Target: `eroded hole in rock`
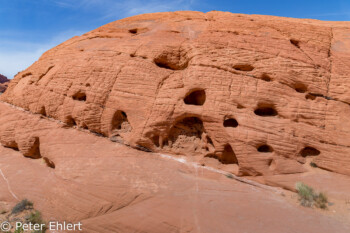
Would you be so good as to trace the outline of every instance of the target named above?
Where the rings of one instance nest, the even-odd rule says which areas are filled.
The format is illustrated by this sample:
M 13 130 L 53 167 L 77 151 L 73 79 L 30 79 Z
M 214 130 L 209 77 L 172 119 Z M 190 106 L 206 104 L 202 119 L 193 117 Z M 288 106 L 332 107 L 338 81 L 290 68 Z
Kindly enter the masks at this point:
M 184 153 L 195 152 L 201 152 L 206 146 L 205 138 L 207 136 L 204 130 L 203 121 L 196 117 L 187 117 L 175 123 L 175 124 L 171 129 L 168 135 L 169 145 L 173 150 Z
M 33 144 L 31 146 L 28 151 L 26 151 L 24 155 L 27 157 L 34 158 L 32 159 L 37 159 L 41 158 L 40 147 L 40 141 L 38 137 L 35 137 Z
M 156 147 L 159 147 L 160 146 L 159 141 L 159 135 L 156 135 L 152 137 L 152 141 Z
M 295 47 L 300 48 L 300 41 L 299 41 L 295 39 L 290 39 L 290 43 L 295 46 Z
M 244 109 L 245 107 L 243 105 L 239 104 L 237 106 L 238 109 Z
M 211 153 L 215 151 L 215 148 L 212 140 L 207 134 L 205 144 L 206 144 L 205 147 L 206 151 Z
M 263 105 L 258 105 L 258 106 L 255 110 L 254 112 L 256 115 L 265 117 L 272 116 L 277 116 L 278 114 L 278 113 L 272 105 L 267 105 L 261 104 Z
M 236 64 L 238 65 L 234 65 L 233 67 L 235 70 L 244 71 L 250 71 L 254 70 L 254 67 L 252 65 L 246 64 Z
M 83 92 L 79 91 L 73 95 L 72 98 L 75 100 L 82 101 L 86 101 L 86 94 Z
M 312 156 L 316 156 L 320 154 L 320 151 L 315 148 L 311 147 L 306 147 L 302 149 L 299 154 L 303 157 Z
M 262 74 L 260 78 L 261 78 L 261 80 L 268 82 L 272 81 L 272 79 L 269 75 L 264 73 L 265 74 Z
M 87 124 L 83 122 L 83 124 L 82 122 L 80 127 L 87 130 L 88 128 Z
M 174 70 L 182 70 L 188 67 L 189 59 L 186 54 L 187 53 L 183 52 L 178 48 L 174 48 L 163 52 L 161 54 L 154 58 L 154 62 L 158 67 L 163 68 Z
M 23 73 L 22 78 L 28 77 L 26 76 L 31 76 L 33 74 L 30 72 L 24 74 Z
M 315 100 L 316 98 L 316 96 L 309 93 L 305 95 L 305 98 L 311 100 Z
M 204 90 L 197 90 L 190 92 L 184 99 L 185 104 L 192 105 L 203 105 L 205 102 L 206 98 L 206 94 Z
M 91 86 L 90 83 L 85 83 L 87 84 L 84 86 L 89 87 Z
M 55 167 L 55 166 L 54 162 L 47 158 L 48 157 L 43 157 L 43 159 L 46 165 L 49 167 L 54 169 Z
M 265 145 L 260 145 L 257 149 L 258 152 L 265 153 L 269 153 L 273 152 L 273 148 L 271 146 L 264 144 Z
M 297 83 L 294 85 L 294 89 L 298 92 L 301 93 L 305 93 L 307 90 L 307 86 L 301 83 Z
M 112 136 L 120 136 L 120 133 L 126 133 L 131 131 L 132 129 L 132 128 L 128 120 L 127 115 L 124 111 L 118 110 L 117 110 L 114 115 L 111 124 L 111 130 Z
M 238 161 L 236 156 L 232 148 L 229 144 L 226 144 L 222 153 L 221 157 L 218 159 L 224 164 L 238 164 Z
M 132 29 L 131 30 L 130 28 L 129 33 L 133 34 L 137 34 L 138 33 L 138 29 L 136 28 Z
M 43 106 L 42 106 L 39 113 L 40 114 L 44 116 L 47 116 L 45 107 Z
M 4 145 L 3 144 L 4 147 L 12 149 L 16 151 L 19 151 L 18 145 L 15 141 L 11 141 L 11 142 Z
M 77 125 L 76 122 L 72 116 L 67 116 L 65 120 L 65 123 L 69 126 L 76 126 Z
M 233 119 L 234 118 L 231 118 L 224 120 L 224 124 L 223 122 L 224 127 L 232 127 L 234 128 L 238 126 L 238 124 L 237 120 Z

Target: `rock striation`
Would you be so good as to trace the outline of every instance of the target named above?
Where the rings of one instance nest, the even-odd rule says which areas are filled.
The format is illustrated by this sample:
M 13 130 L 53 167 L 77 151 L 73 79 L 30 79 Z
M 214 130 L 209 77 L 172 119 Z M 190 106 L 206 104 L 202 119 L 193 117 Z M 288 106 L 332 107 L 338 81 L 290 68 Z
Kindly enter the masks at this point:
M 141 15 L 113 22 L 78 37 L 73 38 L 48 51 L 30 67 L 16 76 L 5 93 L 1 96 L 1 100 L 29 111 L 62 121 L 69 126 L 76 126 L 107 137 L 135 148 L 165 153 L 186 155 L 203 164 L 210 164 L 242 176 L 265 176 L 283 174 L 293 174 L 306 172 L 305 164 L 311 161 L 321 168 L 335 172 L 350 175 L 350 88 L 348 80 L 350 57 L 350 42 L 347 38 L 348 22 L 326 22 L 275 17 L 235 14 L 220 12 L 176 12 Z M 10 133 L 5 140 L 10 140 L 11 145 L 24 144 L 18 148 L 26 156 L 35 156 L 28 146 L 36 142 L 33 138 L 17 143 L 16 134 Z M 2 132 L 12 132 L 9 128 Z

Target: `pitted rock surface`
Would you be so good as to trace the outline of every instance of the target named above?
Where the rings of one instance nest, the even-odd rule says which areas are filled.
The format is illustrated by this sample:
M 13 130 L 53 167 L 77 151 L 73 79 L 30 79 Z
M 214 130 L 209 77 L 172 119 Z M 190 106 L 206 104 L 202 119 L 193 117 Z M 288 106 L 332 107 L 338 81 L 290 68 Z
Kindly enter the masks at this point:
M 350 175 L 350 85 L 348 81 L 350 58 L 350 43 L 347 32 L 350 22 L 331 22 L 217 12 L 202 13 L 198 12 L 175 12 L 141 15 L 113 22 L 78 37 L 73 38 L 48 51 L 30 67 L 16 76 L 5 93 L 1 97 L 2 101 L 64 122 L 70 126 L 77 126 L 111 138 L 136 148 L 146 148 L 153 151 L 191 156 L 205 164 L 215 159 L 218 167 L 233 171 L 237 174 L 253 176 L 303 173 L 307 171 L 304 164 L 311 159 L 318 167 L 335 172 Z M 1 137 L 1 143 L 16 146 L 27 156 L 36 156 L 32 150 L 36 139 L 17 134 L 9 128 L 6 138 Z

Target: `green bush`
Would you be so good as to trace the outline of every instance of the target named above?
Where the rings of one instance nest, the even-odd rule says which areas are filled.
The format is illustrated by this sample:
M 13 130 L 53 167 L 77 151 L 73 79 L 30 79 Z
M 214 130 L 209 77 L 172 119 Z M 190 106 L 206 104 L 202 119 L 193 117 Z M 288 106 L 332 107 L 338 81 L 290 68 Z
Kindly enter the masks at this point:
M 41 214 L 39 211 L 33 211 L 35 212 L 31 212 L 26 218 L 28 223 L 37 224 L 44 224 L 44 220 L 43 222 Z M 44 229 L 39 231 L 35 231 L 32 233 L 44 233 L 46 230 L 45 226 Z
M 296 183 L 296 189 L 298 193 L 299 197 L 300 204 L 303 206 L 309 207 L 313 207 L 314 206 L 318 208 L 325 209 L 327 208 L 328 200 L 326 194 L 322 193 L 323 192 L 318 193 L 313 190 L 313 188 L 301 182 L 297 182 L 299 183 Z
M 19 228 L 15 230 L 14 233 L 24 233 L 24 232 L 23 228 Z
M 23 200 L 14 206 L 11 213 L 14 214 L 19 213 L 25 210 L 25 209 L 29 209 L 33 207 L 33 203 L 29 201 L 26 199 Z

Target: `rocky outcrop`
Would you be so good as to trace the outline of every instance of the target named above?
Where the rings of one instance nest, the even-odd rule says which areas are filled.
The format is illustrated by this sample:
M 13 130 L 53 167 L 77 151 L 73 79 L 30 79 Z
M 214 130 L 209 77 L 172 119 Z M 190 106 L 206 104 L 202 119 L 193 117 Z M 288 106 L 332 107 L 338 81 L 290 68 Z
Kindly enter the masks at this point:
M 0 74 L 0 81 L 1 85 L 3 83 L 5 83 L 9 81 L 6 76 Z
M 344 212 L 344 204 L 348 199 L 350 178 L 343 175 L 332 177 L 332 173 L 323 171 L 322 179 L 316 182 L 329 182 L 333 185 L 322 185 L 321 190 L 327 192 L 333 204 L 327 214 L 299 206 L 296 198 L 290 200 L 291 192 L 257 184 L 244 179 L 240 180 L 225 172 L 190 162 L 191 157 L 181 158 L 136 150 L 95 135 L 86 130 L 68 127 L 61 122 L 30 113 L 4 103 L 0 103 L 0 139 L 3 144 L 0 148 L 0 208 L 2 212 L 9 211 L 22 199 L 27 199 L 33 202 L 36 209 L 42 213 L 44 221 L 63 221 L 82 224 L 83 233 L 137 232 L 154 233 L 175 232 L 232 233 L 232 229 L 237 232 L 254 232 L 269 233 L 292 232 L 346 233 L 350 231 L 348 212 Z M 290 176 L 271 176 L 267 181 L 270 185 L 289 186 L 292 181 Z M 35 150 L 39 156 L 23 156 L 23 151 L 28 155 Z M 50 166 L 44 158 L 48 159 L 55 167 Z M 258 217 L 260 224 L 253 224 Z M 0 220 L 5 220 L 0 213 Z
M 5 76 L 0 74 L 0 94 L 2 93 L 7 89 L 9 80 Z
M 131 146 L 164 153 L 183 154 L 205 165 L 210 164 L 236 174 L 250 176 L 303 173 L 307 171 L 304 164 L 312 160 L 319 167 L 327 170 L 350 175 L 350 127 L 349 88 L 347 80 L 350 44 L 347 39 L 347 29 L 350 23 L 337 23 L 262 16 L 252 16 L 219 12 L 200 13 L 196 12 L 177 12 L 142 15 L 120 20 L 106 25 L 79 37 L 75 37 L 45 53 L 36 63 L 15 77 L 6 93 L 1 96 L 1 100 L 39 114 L 100 134 Z M 34 139 L 18 147 L 28 156 L 33 156 L 30 151 Z

